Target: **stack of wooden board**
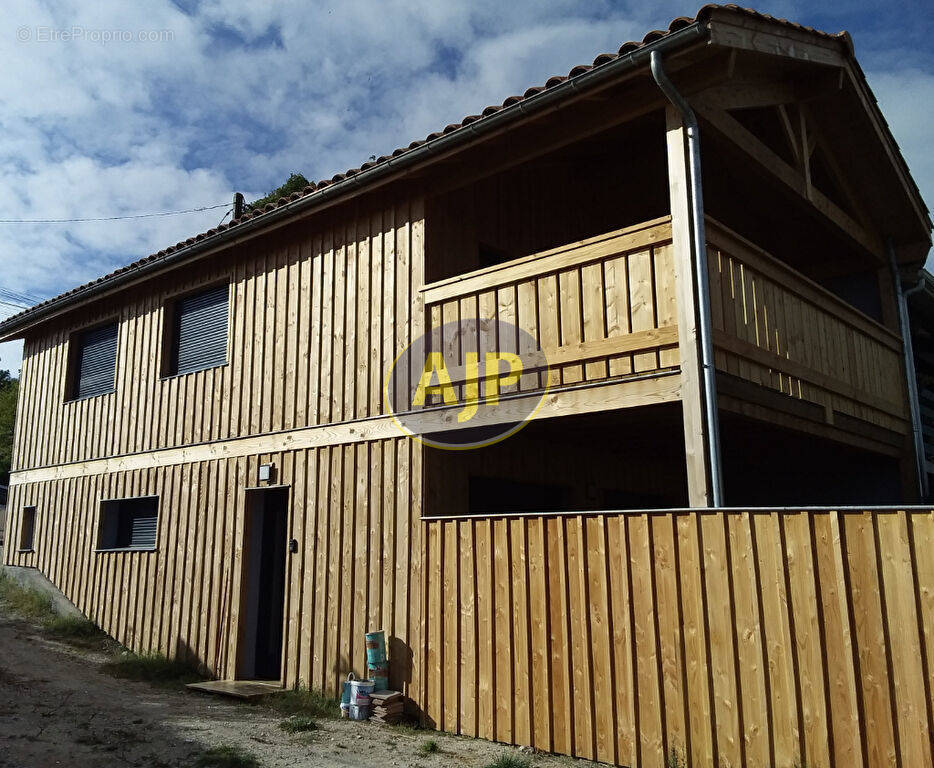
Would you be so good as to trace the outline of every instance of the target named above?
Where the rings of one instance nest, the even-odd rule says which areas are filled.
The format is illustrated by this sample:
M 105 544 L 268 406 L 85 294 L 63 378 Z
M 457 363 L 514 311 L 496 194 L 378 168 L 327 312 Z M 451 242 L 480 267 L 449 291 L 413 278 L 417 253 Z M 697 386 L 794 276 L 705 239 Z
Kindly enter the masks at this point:
M 394 724 L 399 722 L 403 716 L 404 702 L 402 693 L 389 690 L 374 691 L 370 696 L 371 702 L 371 709 L 370 722 Z

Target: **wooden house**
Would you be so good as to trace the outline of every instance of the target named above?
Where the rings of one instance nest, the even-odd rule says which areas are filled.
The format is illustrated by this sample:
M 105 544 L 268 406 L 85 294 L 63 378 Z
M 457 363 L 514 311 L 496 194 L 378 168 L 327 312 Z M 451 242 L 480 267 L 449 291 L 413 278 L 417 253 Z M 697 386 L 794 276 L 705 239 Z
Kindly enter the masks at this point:
M 917 402 L 909 385 L 901 279 L 914 280 L 932 242 L 929 215 L 854 56 L 852 40 L 731 6 L 705 6 L 698 13 L 391 153 L 164 250 L 2 322 L 0 340 L 25 339 L 5 562 L 40 569 L 87 615 L 129 648 L 190 659 L 220 679 L 266 679 L 334 691 L 347 672 L 364 673 L 364 631 L 384 628 L 390 641 L 391 680 L 425 721 L 439 728 L 627 765 L 661 765 L 672 748 L 699 764 L 769 765 L 931 763 L 930 627 L 933 574 L 916 550 L 934 544 L 930 514 L 896 506 L 922 498 Z M 517 419 L 525 426 L 506 439 L 472 450 L 441 450 L 422 437 L 474 429 L 450 417 L 463 404 L 428 400 L 425 427 L 403 430 L 385 385 L 396 360 L 432 330 L 493 318 L 534 338 L 548 364 L 502 385 L 500 410 L 484 428 Z

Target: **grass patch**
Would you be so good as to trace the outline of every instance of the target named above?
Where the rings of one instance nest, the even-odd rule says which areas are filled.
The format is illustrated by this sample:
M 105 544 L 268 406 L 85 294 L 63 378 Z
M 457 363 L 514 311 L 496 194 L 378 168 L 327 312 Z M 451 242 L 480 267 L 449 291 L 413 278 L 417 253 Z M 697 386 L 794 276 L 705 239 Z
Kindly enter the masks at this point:
M 418 748 L 418 752 L 421 756 L 426 757 L 441 751 L 438 742 L 433 739 L 428 739 L 420 744 Z
M 52 606 L 51 598 L 36 590 L 23 587 L 15 580 L 4 573 L 0 573 L 0 602 L 11 612 L 24 619 L 42 624 L 52 621 L 58 617 Z
M 50 597 L 34 589 L 24 587 L 6 574 L 0 573 L 0 603 L 7 610 L 23 619 L 40 625 L 45 634 L 53 638 L 81 646 L 93 646 L 103 642 L 107 636 L 95 625 L 84 617 L 59 615 L 55 610 Z
M 260 763 L 254 755 L 238 746 L 230 745 L 221 745 L 205 751 L 195 761 L 196 768 L 260 768 Z
M 531 762 L 527 759 L 512 753 L 504 752 L 495 760 L 486 766 L 486 768 L 531 768 Z
M 304 688 L 283 691 L 263 698 L 264 703 L 281 714 L 291 716 L 303 716 L 309 718 L 336 718 L 340 716 L 339 701 L 321 692 Z
M 295 715 L 279 723 L 279 728 L 284 731 L 291 734 L 316 730 L 318 727 L 317 723 L 311 718 L 303 715 Z
M 102 670 L 115 677 L 170 686 L 183 685 L 205 679 L 190 663 L 176 659 L 169 659 L 161 654 L 151 654 L 143 655 L 126 651 L 116 656 L 113 660 L 102 665 Z

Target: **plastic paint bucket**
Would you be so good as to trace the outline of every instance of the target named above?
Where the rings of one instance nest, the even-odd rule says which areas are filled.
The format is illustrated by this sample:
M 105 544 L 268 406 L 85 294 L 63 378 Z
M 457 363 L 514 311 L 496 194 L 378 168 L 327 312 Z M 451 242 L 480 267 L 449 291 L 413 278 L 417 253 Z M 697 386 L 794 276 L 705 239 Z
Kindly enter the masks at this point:
M 354 673 L 349 673 L 346 681 L 344 681 L 342 685 L 340 705 L 342 716 L 347 718 L 351 703 L 351 684 L 355 679 Z
M 370 680 L 355 680 L 350 682 L 351 690 L 350 698 L 351 716 L 352 719 L 366 719 L 364 718 L 353 718 L 353 711 L 355 707 L 364 707 L 368 708 L 370 704 L 370 695 L 374 690 L 374 682 Z
M 370 706 L 360 706 L 350 705 L 349 715 L 351 720 L 361 721 L 369 719 L 370 713 Z
M 386 661 L 386 653 L 385 632 L 381 630 L 365 634 L 366 656 L 368 665 Z

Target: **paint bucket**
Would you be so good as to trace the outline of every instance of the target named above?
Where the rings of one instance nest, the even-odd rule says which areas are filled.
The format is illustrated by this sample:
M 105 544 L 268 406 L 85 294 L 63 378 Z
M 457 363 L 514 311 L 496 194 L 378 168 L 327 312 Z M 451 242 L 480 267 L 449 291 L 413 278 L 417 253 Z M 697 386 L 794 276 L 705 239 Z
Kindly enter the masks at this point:
M 349 719 L 359 721 L 368 720 L 370 715 L 370 706 L 359 706 L 351 705 L 349 712 Z
M 386 661 L 386 651 L 385 634 L 383 630 L 366 633 L 365 638 L 367 665 Z
M 368 662 L 368 678 L 374 682 L 374 690 L 380 691 L 388 688 L 389 665 L 388 661 L 372 663 Z
M 354 708 L 368 708 L 370 704 L 370 695 L 374 690 L 374 683 L 370 680 L 354 680 L 350 681 L 351 691 L 350 697 L 351 719 L 367 719 L 365 718 L 353 718 L 353 712 Z
M 343 682 L 342 687 L 340 705 L 342 717 L 348 717 L 351 704 L 351 684 L 355 679 L 354 673 L 349 673 L 345 682 Z

